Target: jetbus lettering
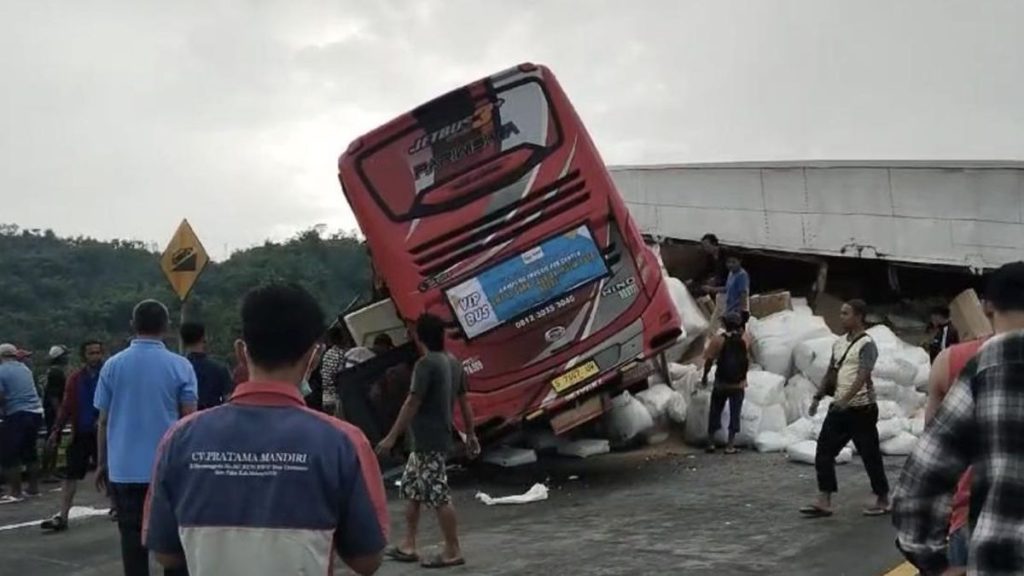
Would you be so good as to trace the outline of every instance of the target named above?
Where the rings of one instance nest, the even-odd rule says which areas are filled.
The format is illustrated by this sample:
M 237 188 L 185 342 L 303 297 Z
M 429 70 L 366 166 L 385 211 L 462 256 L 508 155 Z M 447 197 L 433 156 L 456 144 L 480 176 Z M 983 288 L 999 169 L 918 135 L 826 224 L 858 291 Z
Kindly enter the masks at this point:
M 409 155 L 413 155 L 434 144 L 448 139 L 473 129 L 484 130 L 492 124 L 494 108 L 500 108 L 505 100 L 499 99 L 492 103 L 488 103 L 475 110 L 473 114 L 416 139 L 408 150 Z
M 521 132 L 513 122 L 508 122 L 501 127 L 497 133 L 483 134 L 477 137 L 455 145 L 435 156 L 428 161 L 417 164 L 414 168 L 414 176 L 416 180 L 431 175 L 437 170 L 449 164 L 456 162 L 479 152 L 494 142 L 500 142 Z

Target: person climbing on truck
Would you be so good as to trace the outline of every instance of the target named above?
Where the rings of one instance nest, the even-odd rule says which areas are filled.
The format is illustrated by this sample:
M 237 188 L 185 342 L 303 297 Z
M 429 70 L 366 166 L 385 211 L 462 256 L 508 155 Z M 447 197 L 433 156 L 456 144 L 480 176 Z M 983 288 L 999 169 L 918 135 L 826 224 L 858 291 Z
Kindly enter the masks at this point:
M 703 387 L 707 387 L 709 374 L 713 365 L 717 364 L 714 388 L 711 395 L 708 434 L 707 452 L 712 453 L 716 450 L 714 436 L 721 427 L 722 413 L 727 401 L 729 405 L 730 417 L 727 442 L 725 450 L 726 454 L 734 454 L 738 451 L 735 446 L 735 438 L 740 429 L 740 417 L 744 398 L 749 361 L 748 345 L 744 338 L 744 319 L 738 312 L 726 313 L 722 320 L 725 331 L 714 336 L 705 352 L 705 361 L 702 382 Z

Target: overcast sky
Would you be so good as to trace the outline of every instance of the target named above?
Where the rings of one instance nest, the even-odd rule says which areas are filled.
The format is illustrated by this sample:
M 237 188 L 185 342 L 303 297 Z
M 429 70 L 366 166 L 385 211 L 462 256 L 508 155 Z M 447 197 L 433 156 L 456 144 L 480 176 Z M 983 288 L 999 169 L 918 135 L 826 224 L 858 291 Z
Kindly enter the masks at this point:
M 182 217 L 188 217 L 214 257 L 324 222 L 333 229 L 356 227 L 336 180 L 336 157 L 354 137 L 440 93 L 522 61 L 545 63 L 559 76 L 609 164 L 782 159 L 1024 159 L 1023 1 L 784 1 L 424 0 L 394 1 L 93 1 L 3 0 L 0 9 L 0 221 L 104 238 L 125 237 L 164 244 Z

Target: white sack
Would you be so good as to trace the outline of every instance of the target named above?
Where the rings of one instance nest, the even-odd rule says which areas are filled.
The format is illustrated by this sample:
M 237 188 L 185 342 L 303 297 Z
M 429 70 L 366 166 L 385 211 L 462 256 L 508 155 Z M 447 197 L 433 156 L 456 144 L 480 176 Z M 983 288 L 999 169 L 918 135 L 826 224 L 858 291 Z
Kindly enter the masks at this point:
M 797 369 L 816 385 L 820 386 L 823 379 L 828 370 L 834 344 L 838 337 L 834 335 L 829 335 L 824 337 L 804 341 L 797 344 L 794 349 L 794 362 Z
M 881 451 L 884 455 L 895 456 L 906 456 L 910 454 L 917 442 L 917 438 L 912 434 L 908 432 L 901 432 L 900 434 L 886 441 L 881 443 Z
M 670 356 L 670 360 L 679 360 L 691 343 L 708 331 L 709 327 L 709 322 L 686 287 L 678 278 L 667 277 L 663 279 L 667 284 L 670 295 L 682 320 L 683 335 L 676 346 L 672 350 L 681 349 L 678 354 Z
M 880 442 L 885 442 L 900 435 L 903 431 L 904 433 L 908 427 L 903 418 L 892 418 L 887 420 L 880 420 L 877 424 L 877 428 Z
M 916 379 L 918 370 L 917 366 L 911 363 L 898 355 L 889 353 L 880 354 L 872 373 L 873 378 L 890 380 L 901 386 L 912 387 Z
M 799 441 L 813 440 L 816 438 L 814 422 L 809 418 L 800 418 L 787 426 L 783 432 L 784 435 L 795 439 Z
M 923 364 L 918 367 L 914 382 L 914 388 L 918 391 L 923 392 L 927 392 L 929 388 L 931 367 L 927 364 Z
M 903 388 L 901 391 L 901 397 L 899 401 L 899 405 L 902 411 L 902 415 L 908 418 L 912 418 L 916 416 L 919 411 L 923 408 L 927 402 L 927 394 L 918 391 L 913 388 Z
M 793 462 L 809 464 L 813 465 L 815 461 L 817 442 L 808 440 L 789 445 L 786 449 L 787 458 Z M 852 451 L 848 448 L 844 448 L 835 459 L 836 464 L 844 464 L 849 463 L 852 459 Z
M 667 406 L 674 392 L 667 384 L 656 384 L 647 389 L 637 393 L 635 398 L 644 405 L 650 414 L 653 421 L 656 422 L 662 419 L 666 412 Z
M 673 389 L 687 396 L 693 393 L 699 385 L 703 371 L 703 367 L 699 367 L 691 365 L 683 365 L 684 369 L 679 378 L 673 378 L 671 385 Z
M 756 361 L 768 371 L 789 378 L 793 369 L 793 351 L 796 345 L 807 340 L 829 336 L 831 332 L 821 317 L 807 316 L 788 310 L 775 313 L 761 320 L 751 319 L 748 325 L 748 329 L 754 342 L 753 350 Z
M 909 421 L 909 432 L 915 436 L 920 437 L 923 433 L 925 426 L 925 422 L 924 415 L 925 414 L 921 413 Z
M 735 446 L 751 446 L 760 431 L 764 413 L 763 409 L 756 404 L 744 401 L 741 408 L 740 430 L 734 439 Z M 721 425 L 714 438 L 716 443 L 723 444 L 727 441 L 730 416 L 730 404 L 726 402 L 721 418 Z
M 782 404 L 774 404 L 762 408 L 760 424 L 758 430 L 758 435 L 768 432 L 782 433 L 785 429 L 787 425 L 785 410 Z
M 669 401 L 666 410 L 666 414 L 670 421 L 678 425 L 685 424 L 688 410 L 688 395 L 678 392 L 674 392 Z
M 881 421 L 892 419 L 903 415 L 899 405 L 895 402 L 890 400 L 881 400 L 877 402 L 879 414 L 878 415 L 878 420 Z
M 804 376 L 799 373 L 790 379 L 784 389 L 785 403 L 785 410 L 787 422 L 793 422 L 800 418 L 808 415 L 808 410 L 814 396 L 817 392 L 817 386 Z
M 785 400 L 784 387 L 786 381 L 782 376 L 768 372 L 760 372 L 750 371 L 747 375 L 747 387 L 745 393 L 745 402 L 751 402 L 762 407 L 778 404 L 782 404 Z
M 867 333 L 875 343 L 880 355 L 893 354 L 902 349 L 904 344 L 886 325 L 877 325 L 868 329 Z
M 612 399 L 612 407 L 604 416 L 609 439 L 617 443 L 627 442 L 650 429 L 654 426 L 654 421 L 649 410 L 639 401 L 634 398 L 626 391 Z
M 710 389 L 696 389 L 689 399 L 685 422 L 685 432 L 684 437 L 686 442 L 695 445 L 705 445 L 708 439 L 707 433 L 710 408 Z
M 901 389 L 894 381 L 882 378 L 872 377 L 872 385 L 876 395 L 877 400 L 887 400 L 895 402 L 899 402 L 902 397 Z
M 668 362 L 668 370 L 670 378 L 673 381 L 679 380 L 691 372 L 697 369 L 694 365 L 686 365 L 673 362 Z
M 780 452 L 786 449 L 790 444 L 794 443 L 794 439 L 777 432 L 766 431 L 759 434 L 756 438 L 754 444 L 756 450 L 761 453 Z
M 558 452 L 561 455 L 582 458 L 604 454 L 610 452 L 609 440 L 599 439 L 581 439 L 570 442 L 565 442 L 559 445 Z

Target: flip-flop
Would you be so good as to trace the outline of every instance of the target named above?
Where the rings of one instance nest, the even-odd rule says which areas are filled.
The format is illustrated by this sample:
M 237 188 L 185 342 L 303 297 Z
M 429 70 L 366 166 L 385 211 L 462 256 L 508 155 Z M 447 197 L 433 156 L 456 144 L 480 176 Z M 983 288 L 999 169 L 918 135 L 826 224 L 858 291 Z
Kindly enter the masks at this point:
M 811 505 L 800 508 L 799 512 L 807 518 L 823 518 L 832 516 L 833 512 L 830 510 L 823 509 L 815 505 Z
M 23 502 L 25 498 L 21 498 L 8 495 L 0 497 L 0 505 L 7 504 L 13 504 Z
M 869 508 L 863 510 L 863 515 L 870 517 L 875 517 L 888 515 L 892 510 L 888 507 L 876 507 L 878 506 Z
M 447 560 L 444 559 L 441 553 L 436 553 L 427 559 L 426 559 L 421 562 L 421 567 L 430 569 L 447 568 L 465 565 L 465 559 L 461 557 L 455 559 Z
M 730 455 L 738 454 L 741 451 L 737 448 L 734 447 L 730 448 L 726 448 L 724 451 L 725 454 Z
M 419 555 L 414 553 L 406 553 L 396 546 L 386 549 L 385 556 L 394 561 L 405 563 L 414 563 L 419 561 Z

